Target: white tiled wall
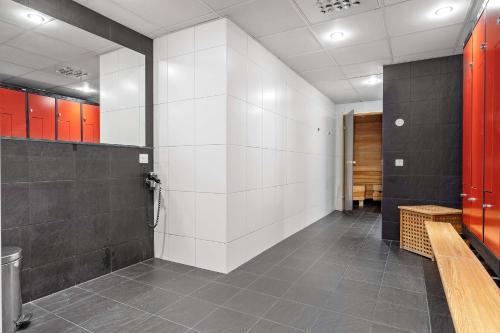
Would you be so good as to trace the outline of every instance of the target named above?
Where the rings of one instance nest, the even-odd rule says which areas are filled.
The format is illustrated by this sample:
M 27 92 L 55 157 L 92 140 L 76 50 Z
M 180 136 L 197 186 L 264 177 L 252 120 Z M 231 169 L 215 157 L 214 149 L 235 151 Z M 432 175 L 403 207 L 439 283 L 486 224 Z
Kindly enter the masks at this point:
M 174 33 L 155 39 L 155 168 L 169 186 L 162 199 L 166 208 L 162 210 L 161 224 L 155 231 L 155 256 L 222 272 L 230 271 L 264 250 L 334 210 L 335 105 L 316 90 L 230 21 L 221 19 Z
M 100 55 L 100 110 L 101 114 L 100 135 L 101 142 L 106 143 L 145 146 L 145 58 L 142 54 L 126 48 L 122 48 L 102 55 Z

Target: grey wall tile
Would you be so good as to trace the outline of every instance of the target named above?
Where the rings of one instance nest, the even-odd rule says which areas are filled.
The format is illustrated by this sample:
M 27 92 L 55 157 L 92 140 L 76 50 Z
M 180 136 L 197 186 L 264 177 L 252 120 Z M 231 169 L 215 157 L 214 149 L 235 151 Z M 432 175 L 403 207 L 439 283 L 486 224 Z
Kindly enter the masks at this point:
M 75 259 L 72 258 L 67 259 L 31 269 L 30 279 L 31 291 L 31 299 L 36 299 L 71 286 L 75 284 Z
M 75 221 L 71 220 L 62 220 L 62 221 L 37 224 L 31 227 L 31 265 L 34 267 L 40 266 L 74 256 L 76 254 L 77 246 L 77 239 L 78 235 Z
M 1 207 L 2 229 L 5 229 L 13 227 L 17 227 L 29 224 L 30 220 L 29 209 L 29 183 L 8 183 L 3 185 L 2 186 Z
M 78 235 L 77 240 L 77 253 L 83 253 L 95 250 L 101 249 L 108 245 L 110 241 L 109 229 L 111 217 L 110 212 L 105 214 L 93 215 L 76 218 L 76 226 Z
M 107 179 L 109 176 L 109 152 L 110 148 L 108 146 L 94 145 L 81 145 L 77 147 L 76 160 L 76 179 Z
M 30 220 L 31 224 L 41 223 L 56 220 L 69 219 L 72 215 L 72 211 L 74 200 L 74 181 L 57 181 L 55 182 L 38 182 L 30 183 L 29 195 L 30 215 Z
M 75 169 L 74 144 L 67 144 L 51 142 L 29 142 L 28 146 L 30 177 L 31 181 L 64 180 L 71 180 L 75 179 Z
M 12 182 L 29 181 L 28 147 L 26 141 L 22 140 L 14 140 L 3 138 L 0 139 L 1 165 L 1 173 L 2 183 L 7 182 Z
M 382 204 L 382 213 L 383 217 L 382 234 L 383 238 L 399 240 L 399 212 L 398 205 L 437 204 L 460 208 L 459 196 L 461 185 L 462 125 L 462 56 L 452 56 L 403 64 L 384 66 L 384 128 L 383 132 L 384 182 L 384 198 Z M 393 121 L 399 117 L 406 117 L 403 128 L 396 128 Z M 394 167 L 395 158 L 402 158 L 405 162 L 405 167 Z
M 76 276 L 76 283 L 80 283 L 96 278 L 100 276 L 111 272 L 111 254 L 110 249 L 106 248 L 95 251 L 77 255 L 76 257 L 75 270 Z

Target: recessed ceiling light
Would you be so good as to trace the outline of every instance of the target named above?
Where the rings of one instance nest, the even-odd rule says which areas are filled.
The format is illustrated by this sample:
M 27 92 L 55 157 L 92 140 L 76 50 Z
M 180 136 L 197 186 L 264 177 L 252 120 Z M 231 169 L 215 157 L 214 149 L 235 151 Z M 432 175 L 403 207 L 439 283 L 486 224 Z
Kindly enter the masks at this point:
M 363 84 L 368 85 L 374 85 L 378 84 L 382 82 L 382 79 L 376 76 L 372 76 L 367 79 L 363 81 Z
M 339 31 L 338 31 L 331 33 L 329 36 L 331 40 L 335 41 L 339 41 L 343 39 L 344 37 L 344 33 Z
M 46 19 L 42 16 L 38 14 L 32 13 L 28 13 L 27 16 L 28 19 L 33 22 L 37 24 L 40 24 L 44 22 L 45 20 Z
M 436 10 L 435 13 L 436 16 L 443 17 L 449 15 L 453 11 L 453 7 L 451 6 L 445 6 L 447 7 L 443 7 Z

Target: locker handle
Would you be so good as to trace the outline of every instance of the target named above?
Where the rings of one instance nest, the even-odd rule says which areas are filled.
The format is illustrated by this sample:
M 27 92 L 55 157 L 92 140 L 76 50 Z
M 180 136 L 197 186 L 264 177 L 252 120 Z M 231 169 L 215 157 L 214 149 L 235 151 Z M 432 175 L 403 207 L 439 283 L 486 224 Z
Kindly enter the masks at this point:
M 30 111 L 31 114 L 33 111 L 33 109 L 31 107 L 29 111 Z
M 58 113 L 58 117 L 61 117 L 62 115 L 62 113 Z
M 477 201 L 477 198 L 472 197 L 467 199 L 467 200 L 471 202 L 473 202 Z
M 493 205 L 491 204 L 483 204 L 483 208 L 493 208 Z
M 83 121 L 86 122 L 87 118 L 85 117 L 84 116 Z
M 463 197 L 467 197 L 467 194 L 465 193 L 461 193 L 460 196 Z

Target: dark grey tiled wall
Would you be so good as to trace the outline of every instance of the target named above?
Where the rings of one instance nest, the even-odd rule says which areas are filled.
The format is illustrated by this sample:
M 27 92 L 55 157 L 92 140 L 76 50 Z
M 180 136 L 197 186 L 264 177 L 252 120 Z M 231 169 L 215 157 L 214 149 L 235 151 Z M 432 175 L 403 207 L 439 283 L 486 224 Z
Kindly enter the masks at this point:
M 152 194 L 145 189 L 143 175 L 146 171 L 152 171 L 152 164 L 138 164 L 138 153 L 148 153 L 152 162 L 153 149 L 143 148 L 33 141 L 10 139 L 2 139 L 0 143 L 1 153 L 1 169 L 2 245 L 15 245 L 23 248 L 24 256 L 22 279 L 24 301 L 29 301 L 121 268 L 153 256 L 153 231 L 146 226 L 146 220 L 153 218 Z
M 453 56 L 400 64 L 384 66 L 384 78 L 383 157 L 384 161 L 383 178 L 384 197 L 382 203 L 383 226 L 382 237 L 388 239 L 399 240 L 399 205 L 434 204 L 460 208 L 462 141 L 462 55 Z M 398 128 L 394 123 L 397 118 L 403 118 L 406 124 Z M 404 159 L 404 167 L 395 167 L 394 159 Z

